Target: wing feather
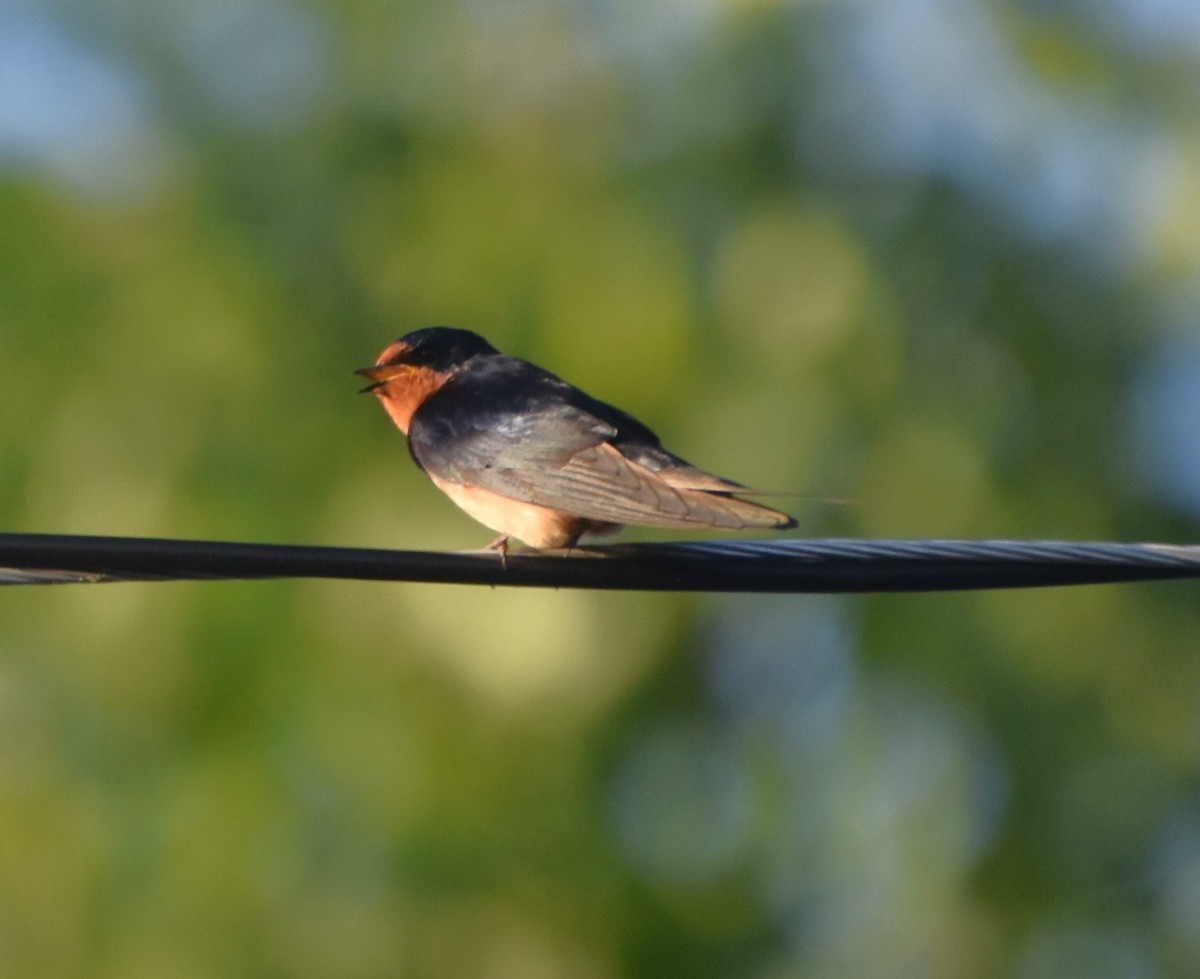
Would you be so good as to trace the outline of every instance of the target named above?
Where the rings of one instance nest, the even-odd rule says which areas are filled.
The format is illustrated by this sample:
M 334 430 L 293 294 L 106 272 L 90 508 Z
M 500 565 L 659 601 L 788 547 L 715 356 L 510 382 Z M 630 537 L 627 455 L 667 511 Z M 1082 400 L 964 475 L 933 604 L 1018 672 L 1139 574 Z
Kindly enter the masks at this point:
M 698 469 L 663 449 L 651 432 L 638 422 L 631 436 L 623 437 L 617 426 L 565 398 L 544 397 L 533 410 L 507 411 L 488 407 L 468 389 L 456 390 L 449 384 L 414 414 L 409 434 L 411 452 L 421 468 L 443 480 L 480 487 L 516 500 L 535 504 L 597 521 L 667 527 L 717 527 L 731 529 L 792 526 L 793 522 L 786 514 L 729 495 L 747 488 Z

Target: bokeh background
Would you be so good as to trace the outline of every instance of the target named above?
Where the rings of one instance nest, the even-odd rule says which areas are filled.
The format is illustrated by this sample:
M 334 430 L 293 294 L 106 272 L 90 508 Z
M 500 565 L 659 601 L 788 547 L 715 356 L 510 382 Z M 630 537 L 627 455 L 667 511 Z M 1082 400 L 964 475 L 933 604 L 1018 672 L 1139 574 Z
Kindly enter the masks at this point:
M 717 472 L 790 492 L 804 534 L 1195 540 L 1200 505 L 1200 6 L 1187 0 L 403 0 L 0 0 L 0 509 L 4 529 L 440 549 L 481 546 L 490 536 L 430 488 L 353 372 L 402 332 L 435 322 L 469 327 L 647 419 L 678 452 Z M 595 594 L 321 582 L 265 582 L 10 589 L 0 594 L 0 975 L 176 979 L 199 977 L 982 977 L 1128 979 L 1200 975 L 1200 605 L 1195 584 L 857 598 Z

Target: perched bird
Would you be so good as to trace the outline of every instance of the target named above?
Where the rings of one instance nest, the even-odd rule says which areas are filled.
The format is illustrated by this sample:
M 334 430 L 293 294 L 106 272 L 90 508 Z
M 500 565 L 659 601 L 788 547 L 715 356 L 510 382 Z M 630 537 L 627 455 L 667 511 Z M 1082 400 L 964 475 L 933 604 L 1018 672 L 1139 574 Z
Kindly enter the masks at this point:
M 510 537 L 537 549 L 573 547 L 584 534 L 608 534 L 627 524 L 681 528 L 788 528 L 796 525 L 789 515 L 736 497 L 753 489 L 698 469 L 667 450 L 649 428 L 620 409 L 596 399 L 530 362 L 502 354 L 470 330 L 434 327 L 411 332 L 385 348 L 374 366 L 356 371 L 373 382 L 362 391 L 375 393 L 399 429 L 407 434 L 411 456 L 434 484 L 471 517 L 501 534 L 490 546 L 505 551 Z

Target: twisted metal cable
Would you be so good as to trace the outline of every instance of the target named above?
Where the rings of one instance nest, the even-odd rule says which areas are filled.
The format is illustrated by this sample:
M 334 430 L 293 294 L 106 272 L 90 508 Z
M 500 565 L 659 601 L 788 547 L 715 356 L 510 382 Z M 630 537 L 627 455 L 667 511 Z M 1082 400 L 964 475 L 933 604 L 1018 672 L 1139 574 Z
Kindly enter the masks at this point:
M 504 560 L 497 552 L 430 552 L 158 539 L 0 533 L 0 585 L 133 581 L 322 578 L 619 590 L 789 593 L 848 592 L 909 592 L 1031 587 L 1200 577 L 1200 546 L 1024 541 L 808 539 L 643 543 L 578 548 L 565 552 L 510 552 Z

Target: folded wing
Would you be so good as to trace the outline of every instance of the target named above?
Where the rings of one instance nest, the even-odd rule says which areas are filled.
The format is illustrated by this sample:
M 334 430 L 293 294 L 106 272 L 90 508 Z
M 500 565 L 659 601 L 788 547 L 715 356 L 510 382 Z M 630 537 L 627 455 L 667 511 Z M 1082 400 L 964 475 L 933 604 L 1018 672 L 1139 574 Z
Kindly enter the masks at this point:
M 483 411 L 475 400 L 446 389 L 415 414 L 409 434 L 412 454 L 422 468 L 439 478 L 490 490 L 507 497 L 604 522 L 667 527 L 782 528 L 795 525 L 789 515 L 731 496 L 745 487 L 699 470 L 645 438 L 646 428 L 638 424 L 637 439 L 624 438 L 615 426 L 570 402 L 543 403 L 535 410 L 511 414 Z

